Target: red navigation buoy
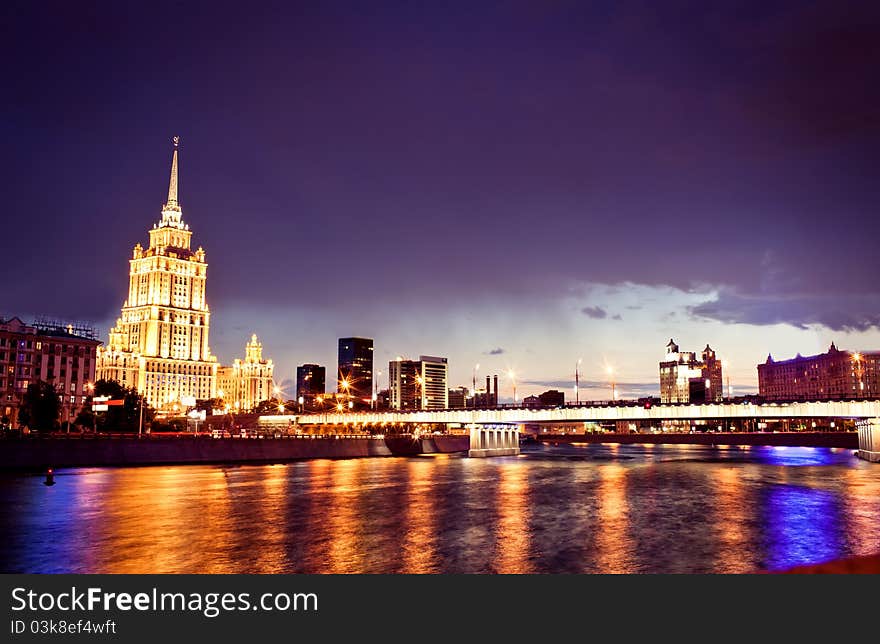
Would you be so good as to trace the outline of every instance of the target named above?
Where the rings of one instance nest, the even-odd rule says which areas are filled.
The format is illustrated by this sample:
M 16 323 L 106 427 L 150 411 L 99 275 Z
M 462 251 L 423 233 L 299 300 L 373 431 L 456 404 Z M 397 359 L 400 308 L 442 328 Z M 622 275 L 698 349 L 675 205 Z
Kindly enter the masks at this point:
M 54 477 L 54 470 L 49 467 L 46 473 L 46 477 L 44 483 L 47 486 L 51 486 L 55 484 Z

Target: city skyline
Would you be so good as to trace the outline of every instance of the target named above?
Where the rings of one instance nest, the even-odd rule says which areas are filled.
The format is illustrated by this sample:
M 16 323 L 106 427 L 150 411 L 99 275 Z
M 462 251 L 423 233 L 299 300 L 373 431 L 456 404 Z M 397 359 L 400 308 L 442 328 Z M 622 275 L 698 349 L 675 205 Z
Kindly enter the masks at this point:
M 625 7 L 611 16 L 601 8 L 518 5 L 508 12 L 482 7 L 469 12 L 398 7 L 371 15 L 311 7 L 296 22 L 285 12 L 249 11 L 244 33 L 225 7 L 218 16 L 140 14 L 134 9 L 59 12 L 45 19 L 41 32 L 22 28 L 10 37 L 24 59 L 10 79 L 14 100 L 5 105 L 3 170 L 16 189 L 10 195 L 20 237 L 40 244 L 12 244 L 7 257 L 29 280 L 3 284 L 4 314 L 31 318 L 37 314 L 90 319 L 100 327 L 103 341 L 118 312 L 127 249 L 156 215 L 165 191 L 167 141 L 181 134 L 181 202 L 211 258 L 212 353 L 228 364 L 252 332 L 258 335 L 291 397 L 296 365 L 314 362 L 334 368 L 337 338 L 358 335 L 375 339 L 377 366 L 398 356 L 447 355 L 450 386 L 468 385 L 476 362 L 482 375 L 515 371 L 519 398 L 557 387 L 571 394 L 578 358 L 584 397 L 608 398 L 606 366 L 613 365 L 619 397 L 658 392 L 657 364 L 670 337 L 690 348 L 709 344 L 728 362 L 735 394 L 757 390 L 757 366 L 770 353 L 779 358 L 820 353 L 831 344 L 858 352 L 880 346 L 876 312 L 880 302 L 866 257 L 877 228 L 872 174 L 880 134 L 870 108 L 876 88 L 860 81 L 878 50 L 868 36 L 877 21 L 876 8 L 854 6 L 849 14 L 814 4 L 781 2 L 738 10 L 692 7 L 679 28 L 698 37 L 675 39 L 674 9 L 633 20 Z M 115 91 L 105 96 L 80 79 L 93 74 L 102 48 L 116 46 L 120 56 L 100 62 Z M 243 48 L 206 56 L 195 34 L 216 42 L 241 35 Z M 70 50 L 66 68 L 59 68 L 38 49 L 51 39 Z M 284 83 L 255 60 L 274 49 Z M 165 41 L 153 37 L 165 23 L 193 36 Z M 537 30 L 535 40 L 512 36 L 523 24 Z M 510 382 L 502 377 L 501 400 L 511 399 Z M 142 47 L 118 48 L 120 38 Z M 65 258 L 61 269 L 46 257 Z

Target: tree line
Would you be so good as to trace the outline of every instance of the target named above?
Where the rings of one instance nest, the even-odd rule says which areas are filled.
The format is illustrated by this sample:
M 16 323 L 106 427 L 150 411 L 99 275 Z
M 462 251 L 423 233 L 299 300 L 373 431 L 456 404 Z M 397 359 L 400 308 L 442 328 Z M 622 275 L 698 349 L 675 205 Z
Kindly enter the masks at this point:
M 137 432 L 140 420 L 140 405 L 144 403 L 143 416 L 143 425 L 145 429 L 153 425 L 156 411 L 144 402 L 143 398 L 134 387 L 125 387 L 115 380 L 100 380 L 95 383 L 92 394 L 87 396 L 81 410 L 70 423 L 83 431 L 114 432 Z M 63 393 L 57 391 L 53 384 L 43 381 L 37 381 L 28 386 L 18 411 L 18 425 L 31 431 L 44 432 L 58 431 L 63 429 L 61 419 Z M 109 406 L 107 411 L 95 413 L 92 409 L 93 398 L 108 396 L 114 400 L 123 399 L 123 405 Z M 153 429 L 168 429 L 154 426 Z M 8 424 L 8 419 L 4 419 L 4 424 Z

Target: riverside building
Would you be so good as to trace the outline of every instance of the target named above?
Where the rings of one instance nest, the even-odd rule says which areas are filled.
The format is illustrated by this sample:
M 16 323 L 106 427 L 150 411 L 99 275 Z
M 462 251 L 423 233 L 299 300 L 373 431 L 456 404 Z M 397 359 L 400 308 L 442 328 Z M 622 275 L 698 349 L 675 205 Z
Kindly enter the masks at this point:
M 99 344 L 92 327 L 47 320 L 39 320 L 32 324 L 26 324 L 16 316 L 8 319 L 0 319 L 0 416 L 5 417 L 11 427 L 17 426 L 19 408 L 29 385 L 42 380 L 52 385 L 61 398 L 61 423 L 73 422 L 87 398 L 91 395 L 96 373 L 96 351 Z
M 799 354 L 793 359 L 776 361 L 769 354 L 766 362 L 758 365 L 759 395 L 768 400 L 809 400 L 880 399 L 880 352 L 862 352 L 840 351 L 833 342 L 826 353 L 804 357 Z
M 99 349 L 97 359 L 97 378 L 117 381 L 127 387 L 135 387 L 146 399 L 148 404 L 160 410 L 179 405 L 195 405 L 195 400 L 214 398 L 216 393 L 217 362 L 209 347 L 210 312 L 205 296 L 207 267 L 205 251 L 200 247 L 194 251 L 191 247 L 192 232 L 182 219 L 182 211 L 178 199 L 178 137 L 174 137 L 170 179 L 166 203 L 162 209 L 160 221 L 149 230 L 149 246 L 145 250 L 140 243 L 135 245 L 129 263 L 129 290 L 116 325 L 110 330 L 108 344 Z
M 406 360 L 399 358 L 389 363 L 389 401 L 392 409 L 445 409 L 449 408 L 448 365 L 446 357 L 423 356 L 416 360 Z
M 338 339 L 338 377 L 336 391 L 366 402 L 370 402 L 373 392 L 373 356 L 374 350 L 372 338 L 350 337 Z
M 698 359 L 695 352 L 683 352 L 671 338 L 666 348 L 666 355 L 659 365 L 660 373 L 660 391 L 661 403 L 694 403 L 698 404 L 721 401 L 723 397 L 722 364 L 708 344 Z
M 255 408 L 262 402 L 278 396 L 274 386 L 274 365 L 272 359 L 264 359 L 262 355 L 262 345 L 259 341 L 257 335 L 253 334 L 250 341 L 245 345 L 245 359 L 236 358 L 231 366 L 221 366 L 218 370 L 218 385 L 217 394 L 224 402 L 237 410 L 247 411 Z

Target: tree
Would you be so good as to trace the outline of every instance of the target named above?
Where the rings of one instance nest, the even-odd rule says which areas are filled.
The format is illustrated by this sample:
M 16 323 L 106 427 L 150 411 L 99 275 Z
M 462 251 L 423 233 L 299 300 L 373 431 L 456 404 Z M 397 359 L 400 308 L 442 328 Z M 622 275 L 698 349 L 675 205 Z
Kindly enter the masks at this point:
M 32 429 L 40 431 L 51 431 L 60 417 L 61 405 L 61 400 L 53 385 L 41 380 L 29 385 L 23 397 L 21 406 L 19 410 L 19 423 Z
M 88 399 L 78 414 L 73 423 L 78 426 L 83 430 L 91 430 L 95 425 L 96 420 L 94 411 L 90 407 L 91 403 L 91 399 Z
M 252 413 L 263 414 L 273 414 L 286 413 L 286 405 L 284 412 L 279 412 L 279 405 L 284 403 L 279 403 L 277 399 L 261 401 L 252 411 Z
M 98 421 L 98 428 L 104 431 L 119 432 L 138 432 L 140 416 L 140 406 L 142 398 L 134 387 L 126 388 L 117 381 L 109 380 L 100 380 L 95 383 L 94 396 L 108 396 L 113 400 L 123 399 L 124 404 L 120 406 L 116 405 L 109 406 L 107 411 L 102 413 Z M 152 421 L 156 411 L 144 403 L 143 422 L 145 426 Z

